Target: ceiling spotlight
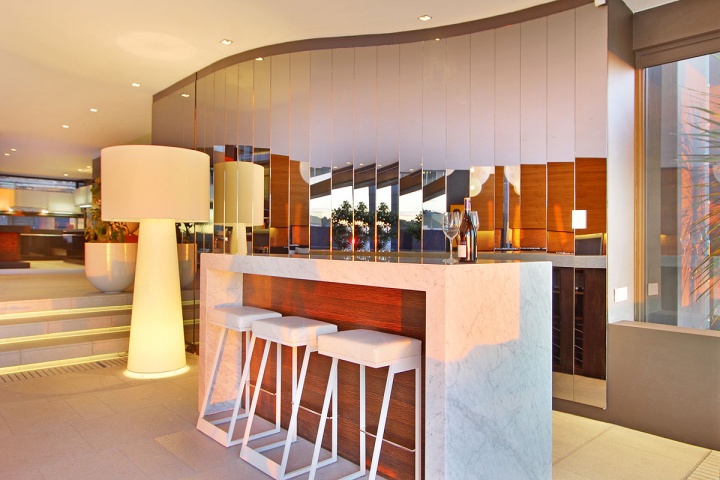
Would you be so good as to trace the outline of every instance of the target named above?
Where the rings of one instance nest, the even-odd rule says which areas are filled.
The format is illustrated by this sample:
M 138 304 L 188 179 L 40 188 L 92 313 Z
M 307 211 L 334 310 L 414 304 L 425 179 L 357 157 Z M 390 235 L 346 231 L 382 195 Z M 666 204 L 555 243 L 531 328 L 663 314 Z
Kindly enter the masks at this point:
M 82 169 L 80 168 L 77 169 L 78 172 L 82 172 Z
M 97 108 L 90 108 L 89 110 L 94 113 L 98 112 Z
M 182 92 L 181 97 L 185 98 L 189 98 L 190 96 L 191 95 L 187 93 L 183 93 Z
M 130 85 L 133 87 L 139 87 L 142 85 L 139 83 L 135 82 Z
M 228 39 L 222 39 L 220 43 L 224 45 L 230 45 L 234 42 L 232 40 Z
M 418 19 L 424 22 L 431 20 L 432 17 L 428 15 L 422 15 L 418 17 Z
M 435 38 L 435 41 L 440 41 L 440 38 Z
M 66 177 L 69 175 L 66 173 L 65 173 L 62 175 Z
M 265 59 L 262 57 L 256 57 L 255 60 L 258 61 L 262 61 Z
M 3 155 L 7 156 L 10 156 L 10 153 L 6 153 Z
M 9 149 L 13 152 L 14 152 L 18 151 L 14 148 Z
M 90 169 L 92 167 L 90 165 L 86 165 L 86 168 Z
M 359 166 L 364 166 L 364 163 L 359 163 Z
M 62 124 L 62 128 L 66 129 L 70 128 L 69 125 L 64 124 L 63 126 Z

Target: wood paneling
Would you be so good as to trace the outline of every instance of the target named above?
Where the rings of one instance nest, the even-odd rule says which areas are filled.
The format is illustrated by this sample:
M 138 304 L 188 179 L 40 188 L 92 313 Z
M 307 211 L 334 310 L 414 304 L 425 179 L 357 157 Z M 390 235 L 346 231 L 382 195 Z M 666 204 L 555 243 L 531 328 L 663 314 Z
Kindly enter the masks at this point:
M 547 166 L 547 179 L 548 183 L 547 204 L 547 227 L 548 231 L 559 232 L 568 232 L 572 233 L 572 212 L 575 203 L 574 200 L 574 163 L 556 162 L 550 162 Z
M 289 178 L 290 162 L 287 156 L 271 154 L 270 165 L 270 170 L 271 174 L 270 179 L 270 203 L 271 207 L 270 214 L 270 227 L 288 227 L 289 191 Z
M 292 236 L 290 240 L 295 244 L 304 245 L 309 245 L 309 204 L 310 186 L 305 180 L 301 171 L 302 168 L 308 168 L 308 164 L 297 161 L 289 160 L 289 226 L 292 227 Z M 307 227 L 302 229 L 296 227 Z
M 607 162 L 605 158 L 577 158 L 575 165 L 575 210 L 587 210 L 587 228 L 575 230 L 576 235 L 580 235 L 607 232 Z
M 243 304 L 280 311 L 283 315 L 300 315 L 337 324 L 340 330 L 364 328 L 398 334 L 420 339 L 425 345 L 425 293 L 414 291 L 292 279 L 244 274 L 243 279 Z M 358 387 L 359 369 L 357 365 L 339 362 L 339 454 L 358 464 L 358 442 L 359 406 Z M 408 447 L 413 446 L 414 424 L 414 372 L 406 372 L 396 377 L 391 400 L 385 438 Z M 301 406 L 320 412 L 331 360 L 318 354 L 312 354 Z M 380 461 L 379 474 L 386 478 L 413 478 L 415 454 L 385 443 Z M 372 433 L 376 431 L 387 369 L 367 369 L 367 430 Z M 300 409 L 298 435 L 314 441 L 318 422 L 318 416 Z M 290 399 L 291 349 L 284 347 L 283 352 L 283 397 Z M 258 413 L 265 418 L 273 418 L 274 404 L 271 396 L 261 391 Z M 263 387 L 274 392 L 275 384 L 274 367 L 275 351 L 272 347 Z M 251 375 L 253 382 L 257 374 L 263 342 L 259 341 L 251 364 Z M 281 421 L 286 428 L 289 419 L 291 406 L 289 401 L 284 401 Z M 329 449 L 330 425 L 326 429 L 324 446 Z M 368 437 L 368 463 L 374 443 L 372 437 Z
M 546 219 L 546 165 L 521 165 L 521 192 L 520 219 L 522 229 L 545 229 L 547 224 Z

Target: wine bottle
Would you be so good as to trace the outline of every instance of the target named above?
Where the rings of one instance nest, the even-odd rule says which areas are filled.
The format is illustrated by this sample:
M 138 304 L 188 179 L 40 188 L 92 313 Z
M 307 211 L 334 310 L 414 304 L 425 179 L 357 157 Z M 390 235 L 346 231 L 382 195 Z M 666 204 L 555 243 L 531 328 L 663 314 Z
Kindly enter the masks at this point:
M 458 249 L 458 257 L 460 261 L 467 262 L 475 262 L 477 259 L 476 232 L 470 216 L 471 206 L 471 200 L 469 196 L 464 199 L 464 209 L 460 229 L 461 242 L 464 238 L 465 247 L 464 252 Z

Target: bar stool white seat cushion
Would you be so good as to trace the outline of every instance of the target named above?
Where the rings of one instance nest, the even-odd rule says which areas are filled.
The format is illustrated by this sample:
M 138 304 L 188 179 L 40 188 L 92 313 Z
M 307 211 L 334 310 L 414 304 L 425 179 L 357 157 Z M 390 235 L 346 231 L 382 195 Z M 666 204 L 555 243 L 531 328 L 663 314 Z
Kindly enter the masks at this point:
M 261 338 L 288 346 L 301 346 L 308 345 L 313 351 L 317 349 L 317 339 L 325 334 L 337 332 L 337 325 L 321 321 L 298 316 L 285 316 L 287 317 L 259 319 L 254 322 L 252 328 L 253 334 Z
M 421 355 L 422 344 L 420 340 L 403 336 L 363 329 L 353 329 L 318 337 L 318 350 L 320 354 L 333 357 L 374 368 L 381 368 L 403 358 Z
M 217 307 L 209 310 L 208 315 L 208 322 L 238 331 L 249 331 L 252 327 L 254 321 L 264 318 L 272 318 L 281 317 L 280 313 L 269 310 L 251 306 L 235 305 L 237 306 Z

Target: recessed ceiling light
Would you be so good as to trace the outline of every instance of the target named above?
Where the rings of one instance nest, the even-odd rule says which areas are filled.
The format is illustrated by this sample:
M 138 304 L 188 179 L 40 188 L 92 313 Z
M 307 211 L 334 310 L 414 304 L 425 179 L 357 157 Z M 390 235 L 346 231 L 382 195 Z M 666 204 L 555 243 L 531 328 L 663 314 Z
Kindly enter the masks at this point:
M 89 110 L 94 113 L 98 112 L 97 108 L 90 108 Z
M 258 61 L 262 61 L 265 59 L 262 57 L 256 57 L 255 60 Z
M 378 164 L 378 167 L 382 167 L 382 164 Z
M 10 153 L 6 153 L 3 155 L 7 156 L 10 156 Z
M 86 169 L 87 167 L 88 169 L 92 167 L 90 165 L 86 165 Z
M 224 45 L 230 45 L 234 42 L 232 40 L 228 39 L 222 39 L 220 43 Z
M 66 177 L 69 175 L 66 173 L 65 173 L 62 175 Z
M 347 165 L 351 165 L 351 162 L 346 162 Z
M 364 163 L 359 163 L 359 166 L 364 166 Z
M 14 152 L 18 151 L 14 148 L 9 149 L 13 152 Z
M 131 84 L 131 86 L 135 87 L 139 87 L 142 85 L 139 83 L 135 82 Z
M 412 168 L 409 169 L 410 173 L 411 172 L 415 170 Z
M 80 168 L 77 169 L 78 172 L 82 172 L 82 169 Z
M 63 126 L 62 124 L 62 128 L 66 129 L 70 128 L 69 125 L 64 124 Z
M 435 38 L 435 41 L 440 41 L 440 38 Z
M 191 97 L 190 96 L 190 94 L 186 93 L 182 93 L 181 96 L 185 98 Z
M 339 167 L 335 166 L 334 165 L 333 169 L 337 169 Z
M 418 17 L 418 19 L 424 22 L 431 20 L 432 17 L 428 15 L 422 15 Z

